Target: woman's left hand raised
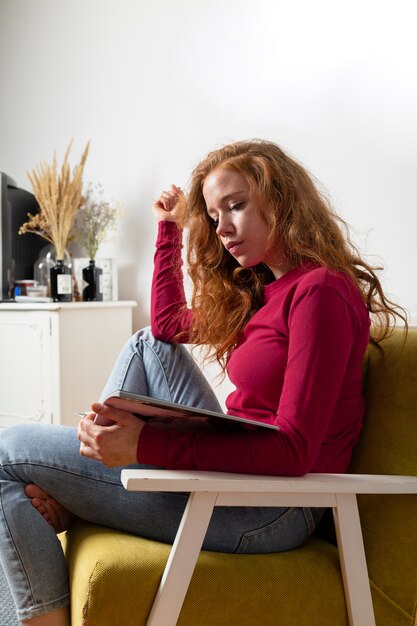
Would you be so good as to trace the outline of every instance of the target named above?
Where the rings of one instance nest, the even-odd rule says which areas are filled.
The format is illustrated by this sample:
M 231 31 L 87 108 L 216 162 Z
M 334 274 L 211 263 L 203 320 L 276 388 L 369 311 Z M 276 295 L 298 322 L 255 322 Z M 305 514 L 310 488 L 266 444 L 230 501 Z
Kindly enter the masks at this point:
M 130 412 L 113 408 L 96 402 L 92 407 L 92 412 L 87 414 L 79 423 L 77 436 L 81 443 L 80 448 L 80 454 L 88 458 L 99 461 L 110 467 L 123 466 L 137 463 L 137 450 L 139 437 L 145 422 Z M 113 424 L 104 426 L 95 422 L 96 416 L 112 420 Z

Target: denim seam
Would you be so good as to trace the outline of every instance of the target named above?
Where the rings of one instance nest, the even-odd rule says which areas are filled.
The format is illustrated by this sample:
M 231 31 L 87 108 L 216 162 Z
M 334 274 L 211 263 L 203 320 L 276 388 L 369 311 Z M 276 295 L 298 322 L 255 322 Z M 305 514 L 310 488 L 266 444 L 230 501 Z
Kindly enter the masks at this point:
M 164 381 L 165 381 L 166 386 L 169 396 L 170 401 L 172 401 L 172 396 L 171 391 L 163 364 L 158 354 L 151 344 L 145 339 L 141 338 L 141 341 L 151 350 L 161 369 Z
M 80 478 L 85 479 L 116 486 L 124 488 L 120 480 L 116 482 L 110 481 L 99 477 L 87 476 L 81 474 L 67 469 L 59 466 L 52 465 L 48 465 L 44 463 L 39 463 L 28 461 L 18 461 L 11 463 L 6 463 L 2 465 L 2 469 L 6 470 L 7 467 L 27 466 L 32 467 L 40 467 L 44 469 L 48 469 L 66 473 L 67 474 Z M 14 478 L 13 476 L 10 477 Z
M 234 553 L 238 554 L 253 553 L 246 551 L 252 542 L 252 541 L 257 539 L 258 537 L 262 539 L 262 535 L 272 530 L 274 532 L 279 532 L 279 528 L 286 523 L 293 513 L 299 511 L 303 507 L 289 507 L 282 515 L 266 524 L 253 530 L 244 532 L 241 537 L 237 548 Z M 309 535 L 308 526 L 303 513 L 303 518 L 306 525 L 305 530 L 308 532 L 304 539 L 307 539 Z M 292 548 L 286 547 L 284 552 Z M 273 552 L 279 552 L 282 550 L 275 550 L 274 548 Z M 259 553 L 257 549 L 255 553 Z M 260 553 L 264 553 L 261 549 Z M 301 545 L 301 541 L 298 545 Z
M 29 579 L 27 575 L 26 569 L 22 561 L 20 553 L 16 545 L 9 525 L 7 519 L 4 508 L 2 490 L 0 486 L 0 503 L 2 512 L 2 516 L 8 532 L 8 537 L 11 544 L 14 548 L 14 551 L 18 558 L 20 563 L 21 569 L 24 575 L 28 589 L 29 589 L 32 600 L 33 602 L 34 596 L 32 586 Z
M 306 522 L 309 534 L 310 533 L 311 534 L 315 531 L 316 525 L 311 509 L 311 508 L 307 507 L 303 507 L 302 509 Z
M 59 598 L 45 604 L 34 606 L 28 609 L 16 609 L 16 612 L 20 621 L 29 619 L 43 615 L 45 613 L 45 609 L 48 609 L 48 612 L 69 606 L 70 602 L 70 594 L 68 593 Z
M 43 463 L 36 463 L 24 461 L 19 462 L 3 464 L 2 469 L 9 467 L 23 466 L 28 465 L 28 466 L 45 468 L 64 473 L 86 480 L 90 480 L 119 488 L 125 489 L 121 481 L 114 482 L 100 478 L 91 476 L 81 475 L 79 473 L 68 470 L 64 468 L 51 465 L 46 465 Z M 160 491 L 158 493 L 173 496 L 178 496 L 181 498 L 190 496 L 190 492 L 182 492 Z M 133 466 L 120 466 L 124 469 Z M 135 492 L 131 492 L 133 496 Z M 157 469 L 163 469 L 162 467 Z
M 266 530 L 270 527 L 272 527 L 278 522 L 284 521 L 294 511 L 296 507 L 289 507 L 287 511 L 277 518 L 265 525 L 253 530 L 245 532 L 242 537 L 242 539 L 246 538 L 250 538 Z
M 120 378 L 120 380 L 119 389 L 123 388 L 126 377 L 129 370 L 130 365 L 134 357 L 137 356 L 133 351 L 129 359 L 125 364 L 125 367 Z

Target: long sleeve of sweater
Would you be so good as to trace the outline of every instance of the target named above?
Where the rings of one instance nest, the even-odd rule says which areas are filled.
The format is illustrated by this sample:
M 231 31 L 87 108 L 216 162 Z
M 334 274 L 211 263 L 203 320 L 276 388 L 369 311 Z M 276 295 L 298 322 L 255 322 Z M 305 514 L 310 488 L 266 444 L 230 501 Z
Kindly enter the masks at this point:
M 154 261 L 154 266 L 151 295 L 151 326 L 154 337 L 158 339 L 170 343 L 175 342 L 187 343 L 187 335 L 191 325 L 191 311 L 188 309 L 184 289 L 182 266 L 182 231 L 174 222 L 166 221 L 160 221 L 158 225 L 158 233 Z

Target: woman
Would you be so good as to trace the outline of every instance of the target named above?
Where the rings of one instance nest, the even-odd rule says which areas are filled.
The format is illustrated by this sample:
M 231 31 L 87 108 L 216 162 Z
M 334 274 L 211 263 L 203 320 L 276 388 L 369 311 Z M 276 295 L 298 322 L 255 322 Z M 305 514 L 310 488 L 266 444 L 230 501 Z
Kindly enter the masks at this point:
M 362 360 L 370 338 L 370 315 L 377 324 L 372 342 L 379 342 L 389 331 L 389 320 L 397 315 L 396 307 L 386 299 L 373 269 L 362 260 L 343 232 L 344 224 L 328 207 L 305 170 L 271 142 L 253 141 L 233 144 L 211 153 L 193 172 L 188 200 L 176 185 L 153 204 L 159 223 L 152 288 L 151 327 L 135 334 L 122 351 L 101 398 L 116 388 L 219 411 L 218 401 L 189 354 L 179 343 L 209 346 L 236 388 L 227 399 L 228 412 L 254 420 L 254 427 L 232 430 L 156 428 L 127 412 L 115 410 L 99 402 L 79 424 L 78 439 L 73 429 L 53 426 L 25 426 L 8 429 L 0 435 L 1 481 L 1 556 L 23 624 L 60 626 L 69 623 L 67 570 L 56 533 L 68 527 L 77 517 L 161 541 L 172 542 L 187 499 L 183 494 L 127 493 L 120 484 L 120 466 L 136 464 L 171 468 L 217 470 L 279 475 L 301 475 L 307 472 L 345 472 L 361 430 L 364 408 L 361 390 Z M 228 552 L 271 552 L 291 549 L 301 545 L 314 530 L 324 510 L 313 508 L 217 508 L 213 515 L 203 548 Z M 190 309 L 186 307 L 181 266 L 182 226 L 188 225 L 188 268 L 194 285 Z M 258 421 L 277 423 L 279 430 L 255 428 Z M 113 425 L 101 426 L 95 418 L 111 420 Z

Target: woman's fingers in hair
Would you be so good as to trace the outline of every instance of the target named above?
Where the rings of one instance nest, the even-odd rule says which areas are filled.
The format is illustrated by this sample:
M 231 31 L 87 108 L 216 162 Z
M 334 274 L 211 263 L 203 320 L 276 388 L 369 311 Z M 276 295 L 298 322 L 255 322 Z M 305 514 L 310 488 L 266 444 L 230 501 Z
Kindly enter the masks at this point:
M 181 188 L 173 184 L 172 183 L 170 190 L 166 190 L 162 192 L 157 200 L 153 204 L 153 208 L 156 215 L 159 220 L 166 220 L 166 219 L 177 222 L 180 225 L 182 225 L 184 217 L 186 203 L 186 199 L 184 193 Z
M 163 191 L 155 202 L 154 205 L 167 211 L 169 211 L 173 209 L 176 203 L 181 192 L 182 191 L 173 184 L 170 191 Z

